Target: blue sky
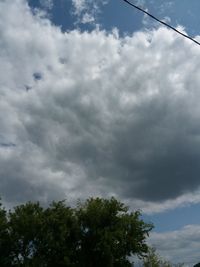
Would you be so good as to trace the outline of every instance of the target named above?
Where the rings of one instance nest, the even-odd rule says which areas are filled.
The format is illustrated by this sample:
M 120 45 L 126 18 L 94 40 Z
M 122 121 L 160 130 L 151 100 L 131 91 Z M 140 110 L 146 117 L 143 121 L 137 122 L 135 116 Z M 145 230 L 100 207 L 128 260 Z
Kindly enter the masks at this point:
M 3 67 L 0 67 L 0 177 L 1 181 L 0 190 L 4 204 L 8 207 L 30 200 L 38 200 L 46 204 L 53 200 L 66 199 L 73 203 L 78 198 L 84 199 L 89 196 L 116 197 L 129 205 L 131 209 L 141 209 L 145 221 L 154 223 L 155 227 L 150 237 L 150 244 L 154 245 L 162 256 L 176 263 L 184 261 L 187 267 L 199 262 L 200 236 L 200 143 L 199 110 L 200 86 L 199 70 L 200 47 L 148 18 L 121 0 L 6 0 L 0 2 L 0 58 Z M 196 0 L 190 1 L 132 0 L 133 4 L 137 4 L 159 18 L 199 40 L 200 36 L 200 2 Z
M 170 18 L 171 22 L 170 24 L 175 27 L 178 25 L 182 25 L 186 30 L 188 34 L 195 35 L 199 33 L 199 27 L 200 19 L 198 15 L 200 4 L 198 0 L 195 0 L 190 3 L 186 0 L 180 1 L 146 0 L 141 1 L 133 1 L 133 3 L 138 4 L 145 9 L 148 9 L 148 11 L 156 16 L 161 19 Z M 117 27 L 120 31 L 121 35 L 127 32 L 131 33 L 144 27 L 143 22 L 143 14 L 132 8 L 122 1 L 118 0 L 117 1 L 111 0 L 106 5 L 102 5 L 99 13 L 96 18 L 95 24 L 99 22 L 101 29 L 112 30 L 113 27 Z M 60 26 L 64 31 L 73 29 L 77 27 L 75 24 L 76 16 L 72 14 L 74 9 L 71 1 L 60 1 L 55 1 L 52 9 L 48 10 L 51 20 L 54 24 Z M 38 7 L 43 8 L 39 0 L 29 0 L 30 7 Z M 92 27 L 90 23 L 85 24 L 81 23 L 77 25 L 83 30 L 92 30 Z M 147 27 L 152 26 L 151 24 L 149 25 L 144 25 Z

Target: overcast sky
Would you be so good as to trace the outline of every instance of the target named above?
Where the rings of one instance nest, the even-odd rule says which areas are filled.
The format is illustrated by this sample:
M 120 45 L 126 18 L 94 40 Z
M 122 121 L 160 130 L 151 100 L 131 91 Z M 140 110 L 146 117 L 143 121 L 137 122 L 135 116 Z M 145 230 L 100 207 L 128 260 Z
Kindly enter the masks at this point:
M 200 133 L 200 59 L 200 47 L 170 30 L 159 25 L 142 14 L 128 6 L 121 0 L 0 0 L 0 180 L 0 192 L 3 202 L 8 207 L 31 200 L 38 200 L 45 204 L 53 200 L 66 199 L 71 202 L 91 196 L 116 197 L 129 205 L 133 209 L 142 209 L 145 220 L 155 222 L 155 228 L 149 242 L 155 246 L 160 254 L 175 262 L 184 261 L 189 267 L 200 260 Z M 199 0 L 187 1 L 138 0 L 132 1 L 200 41 L 200 19 L 199 14 L 200 4 Z

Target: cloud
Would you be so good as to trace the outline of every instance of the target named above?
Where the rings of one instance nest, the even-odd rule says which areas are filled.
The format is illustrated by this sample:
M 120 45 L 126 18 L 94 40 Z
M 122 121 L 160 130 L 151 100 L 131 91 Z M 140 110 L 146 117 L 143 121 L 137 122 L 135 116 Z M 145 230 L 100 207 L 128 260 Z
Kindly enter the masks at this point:
M 154 28 L 160 27 L 160 23 L 157 21 L 153 19 L 149 15 L 145 14 L 143 16 L 142 23 L 145 28 L 150 30 L 152 29 L 156 29 Z M 171 18 L 168 16 L 166 16 L 162 18 L 156 17 L 160 20 L 165 23 L 170 24 L 171 22 Z M 150 14 L 153 15 L 148 9 L 143 7 L 144 10 Z M 161 5 L 160 9 L 164 9 L 165 5 Z M 159 11 L 162 13 L 164 12 Z M 152 2 L 151 4 L 153 4 Z
M 107 196 L 114 195 L 136 206 L 141 205 L 148 213 L 152 210 L 157 211 L 169 208 L 169 203 L 173 203 L 174 207 L 191 201 L 186 198 L 196 191 L 196 201 L 199 201 L 199 186 L 200 134 L 199 119 L 200 111 L 198 101 L 200 96 L 199 61 L 200 51 L 198 46 L 162 27 L 152 31 L 138 32 L 131 36 L 119 37 L 117 30 L 109 33 L 103 31 L 81 32 L 77 30 L 62 33 L 60 29 L 52 25 L 49 20 L 33 14 L 25 1 L 0 1 L 0 58 L 1 62 L 0 73 L 0 123 L 1 127 L 0 144 L 16 144 L 12 146 L 0 146 L 0 191 L 4 200 L 9 203 L 17 203 L 31 199 L 45 201 L 63 198 L 73 199 L 96 195 Z
M 109 0 L 72 0 L 73 10 L 73 14 L 77 17 L 76 24 L 80 24 L 80 23 L 84 24 L 88 23 L 96 25 L 98 16 L 101 12 L 101 10 L 104 5 L 108 4 Z
M 170 199 L 157 202 L 140 200 L 135 198 L 134 203 L 132 198 L 125 198 L 124 200 L 128 206 L 132 208 L 133 209 L 141 209 L 143 213 L 148 214 L 154 214 L 166 211 L 172 210 L 179 207 L 187 207 L 194 204 L 200 203 L 200 191 L 198 189 L 194 192 L 183 194 L 175 198 Z
M 41 0 L 39 1 L 41 6 L 46 9 L 50 9 L 49 10 L 53 8 L 54 5 L 53 0 Z
M 136 5 L 142 7 L 146 4 L 146 0 L 136 0 L 135 3 Z
M 161 4 L 159 8 L 160 13 L 162 14 L 166 12 L 167 9 L 168 12 L 173 10 L 174 6 L 175 3 L 172 1 L 166 1 L 166 2 Z
M 192 266 L 200 261 L 199 255 L 200 243 L 200 225 L 187 225 L 181 229 L 176 231 L 161 233 L 152 233 L 149 241 L 157 250 L 158 254 L 162 256 L 168 260 L 174 263 L 185 263 L 185 266 Z
M 93 16 L 91 14 L 85 13 L 82 18 L 82 23 L 84 24 L 89 23 L 93 23 L 95 20 Z

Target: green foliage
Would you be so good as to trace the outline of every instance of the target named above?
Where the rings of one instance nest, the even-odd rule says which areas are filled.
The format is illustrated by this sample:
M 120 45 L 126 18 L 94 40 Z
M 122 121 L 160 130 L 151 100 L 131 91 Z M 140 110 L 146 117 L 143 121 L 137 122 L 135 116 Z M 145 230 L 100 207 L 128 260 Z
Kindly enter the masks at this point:
M 44 224 L 42 230 L 41 241 L 41 245 L 39 249 L 39 254 L 42 259 L 43 257 L 43 262 L 49 267 L 60 266 L 58 267 L 70 266 L 68 267 L 75 266 L 75 251 L 77 250 L 78 230 L 77 219 L 74 214 L 74 211 L 69 207 L 65 206 L 64 202 L 53 202 L 44 212 Z
M 38 243 L 40 242 L 40 231 L 43 224 L 43 210 L 38 203 L 30 203 L 30 202 L 25 205 L 22 205 L 15 208 L 13 212 L 10 211 L 8 215 L 8 227 L 9 235 L 11 243 L 10 247 L 11 247 L 10 255 L 12 262 L 12 266 L 33 266 L 33 262 L 35 261 L 37 250 Z
M 45 208 L 41 207 L 39 203 L 33 203 L 29 202 L 23 205 L 18 206 L 13 210 L 8 212 L 0 206 L 0 266 L 5 267 L 19 266 L 32 267 L 65 267 L 96 267 L 100 266 L 111 267 L 127 267 L 132 266 L 129 260 L 129 256 L 136 255 L 142 257 L 147 253 L 148 249 L 146 241 L 149 232 L 152 228 L 152 224 L 146 224 L 140 217 L 140 212 L 128 212 L 128 208 L 114 198 L 109 199 L 91 198 L 73 208 L 66 206 L 65 202 L 53 202 L 49 207 Z
M 76 212 L 81 231 L 80 240 L 81 244 L 79 253 L 80 257 L 80 266 L 86 267 L 101 266 L 107 267 L 112 266 L 120 267 L 125 266 L 131 266 L 131 264 L 126 257 L 136 254 L 141 256 L 147 252 L 148 248 L 145 242 L 145 240 L 149 232 L 152 228 L 152 225 L 147 224 L 139 219 L 140 214 L 139 212 L 129 213 L 127 207 L 113 198 L 109 200 L 98 198 L 95 199 L 91 198 L 77 208 Z
M 0 266 L 5 267 L 10 266 L 10 247 L 11 242 L 10 241 L 10 236 L 8 230 L 8 222 L 5 209 L 3 208 L 2 207 L 1 202 L 0 204 Z
M 170 262 L 163 259 L 157 254 L 155 249 L 151 247 L 149 247 L 148 250 L 148 252 L 144 258 L 143 263 L 143 267 L 182 267 L 185 265 L 180 263 L 176 264 L 173 264 Z

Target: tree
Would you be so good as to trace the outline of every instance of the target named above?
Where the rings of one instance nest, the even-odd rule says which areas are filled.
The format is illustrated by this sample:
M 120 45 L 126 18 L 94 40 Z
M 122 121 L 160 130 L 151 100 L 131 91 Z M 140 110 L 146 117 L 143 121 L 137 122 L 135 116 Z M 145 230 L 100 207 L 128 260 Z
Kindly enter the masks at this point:
M 28 202 L 27 204 L 18 206 L 12 211 L 9 212 L 7 217 L 8 219 L 8 229 L 10 241 L 10 250 L 11 266 L 34 266 L 39 265 L 39 260 L 37 256 L 38 250 L 38 246 L 41 241 L 41 234 L 43 226 L 43 209 L 38 203 L 34 203 Z
M 42 267 L 44 266 L 53 267 L 57 266 L 62 267 L 66 266 L 70 267 L 75 265 L 73 263 L 74 257 L 73 257 L 76 245 L 76 235 L 73 236 L 76 225 L 76 220 L 74 217 L 72 209 L 68 207 L 62 202 L 53 202 L 47 209 L 43 209 L 38 203 L 32 203 L 28 202 L 27 204 L 18 206 L 11 212 L 9 212 L 8 219 L 9 232 L 11 241 L 10 253 L 12 260 L 12 266 L 21 266 L 32 267 L 38 266 Z
M 148 247 L 145 242 L 150 230 L 152 229 L 152 224 L 145 224 L 140 218 L 140 213 L 139 211 L 128 213 L 128 208 L 114 198 L 109 199 L 93 198 L 89 198 L 85 203 L 78 206 L 76 212 L 80 229 L 79 265 L 82 267 L 96 267 L 100 266 L 109 267 L 119 267 L 132 266 L 128 258 L 129 257 L 136 254 L 141 257 L 148 251 Z
M 129 257 L 135 255 L 142 257 L 147 253 L 148 247 L 146 243 L 146 239 L 149 233 L 152 228 L 152 224 L 146 224 L 140 217 L 140 212 L 128 212 L 128 207 L 114 198 L 109 199 L 95 198 L 91 198 L 82 203 L 79 202 L 75 208 L 67 207 L 64 201 L 54 202 L 47 208 L 43 208 L 39 203 L 33 203 L 29 202 L 23 205 L 19 205 L 9 212 L 4 209 L 0 206 L 0 266 L 5 267 L 10 267 L 14 266 L 19 267 L 34 267 L 38 266 L 43 267 L 96 267 L 100 266 L 111 267 L 127 267 L 132 266 Z
M 6 210 L 3 208 L 1 202 L 0 205 L 0 266 L 4 267 L 8 267 L 11 266 L 10 250 L 10 246 L 11 244 L 9 235 L 8 230 L 8 223 L 6 214 Z
M 185 265 L 181 263 L 176 264 L 172 264 L 171 262 L 165 260 L 159 256 L 156 252 L 155 248 L 149 247 L 148 249 L 148 253 L 146 255 L 143 260 L 143 267 L 182 267 Z
M 200 267 L 200 263 L 198 263 L 193 266 L 194 267 Z
M 156 253 L 154 248 L 150 248 L 149 246 L 148 253 L 144 259 L 143 262 L 143 267 L 160 267 L 161 260 L 157 254 Z
M 41 259 L 43 259 L 43 263 L 50 267 L 56 267 L 54 266 L 63 267 L 65 266 L 72 267 L 76 265 L 76 252 L 78 240 L 78 228 L 77 219 L 72 208 L 66 206 L 63 200 L 59 202 L 53 202 L 44 212 L 44 223 L 41 238 L 41 243 L 38 249 L 38 254 Z

